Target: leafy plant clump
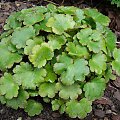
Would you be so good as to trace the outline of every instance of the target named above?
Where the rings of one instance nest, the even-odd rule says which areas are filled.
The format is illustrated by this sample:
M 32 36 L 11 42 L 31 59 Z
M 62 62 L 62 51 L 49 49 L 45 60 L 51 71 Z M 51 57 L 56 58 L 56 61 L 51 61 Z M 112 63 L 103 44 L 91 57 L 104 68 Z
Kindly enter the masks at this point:
M 86 117 L 87 113 L 90 113 L 92 109 L 92 101 L 100 98 L 104 93 L 104 91 L 109 80 L 115 80 L 115 75 L 113 75 L 112 70 L 116 71 L 116 74 L 120 75 L 120 49 L 116 49 L 116 37 L 114 33 L 107 27 L 109 25 L 110 19 L 97 11 L 96 9 L 80 9 L 72 6 L 68 7 L 61 6 L 57 7 L 51 4 L 46 6 L 48 7 L 39 6 L 27 9 L 11 14 L 7 20 L 5 25 L 3 34 L 1 34 L 0 39 L 0 69 L 2 72 L 2 76 L 0 79 L 0 99 L 1 103 L 6 105 L 15 109 L 22 108 L 31 116 L 40 114 L 43 109 L 43 105 L 39 102 L 42 98 L 44 102 L 51 103 L 53 111 L 58 110 L 62 113 L 66 113 L 72 118 L 82 118 Z M 38 95 L 39 99 L 35 99 Z

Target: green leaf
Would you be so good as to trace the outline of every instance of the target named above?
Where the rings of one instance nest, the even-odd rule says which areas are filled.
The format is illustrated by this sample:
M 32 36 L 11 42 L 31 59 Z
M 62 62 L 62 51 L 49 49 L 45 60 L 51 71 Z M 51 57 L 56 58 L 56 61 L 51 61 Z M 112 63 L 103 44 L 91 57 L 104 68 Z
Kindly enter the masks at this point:
M 9 44 L 9 46 L 6 44 L 2 42 L 0 42 L 0 70 L 5 70 L 7 68 L 11 68 L 12 67 L 14 63 L 19 63 L 21 61 L 22 57 L 21 55 L 20 55 L 16 52 L 12 52 L 8 50 L 10 48 L 7 48 L 11 46 Z
M 61 75 L 60 79 L 63 84 L 67 85 L 71 85 L 76 81 L 83 81 L 85 80 L 85 76 L 89 74 L 89 69 L 87 65 L 89 63 L 84 59 L 80 59 L 74 60 L 74 64 L 73 61 L 73 60 L 64 53 L 63 54 L 58 56 L 58 60 L 57 58 L 58 63 L 55 63 L 54 66 L 54 70 L 57 74 L 61 74 Z
M 59 14 L 60 15 L 56 14 L 54 16 L 49 19 L 46 25 L 48 27 L 52 28 L 52 30 L 55 34 L 59 34 L 60 35 L 69 29 L 70 29 L 74 28 L 75 22 L 73 21 L 73 17 L 69 16 L 71 15 L 67 15 Z
M 11 40 L 12 36 L 8 36 L 6 37 L 1 39 L 1 44 L 6 46 L 7 49 L 11 52 L 16 52 L 17 50 L 16 46 L 11 43 Z
M 90 28 L 84 28 L 86 29 L 81 29 L 80 32 L 77 33 L 77 37 L 80 41 L 79 42 L 83 45 L 87 45 L 87 44 L 90 40 L 91 38 L 90 37 L 92 34 L 92 29 Z
M 24 62 L 20 63 L 20 65 L 18 65 L 13 69 L 15 70 L 13 70 L 15 74 L 14 73 L 14 78 L 16 82 L 20 85 L 23 85 L 21 86 L 25 89 L 36 89 L 36 85 L 37 87 L 40 83 L 45 81 L 44 78 L 46 75 L 46 70 L 42 68 L 40 69 L 37 68 L 33 69 L 31 65 L 28 63 L 22 63 Z
M 11 41 L 15 46 L 16 44 L 16 46 L 18 49 L 23 48 L 25 47 L 26 43 L 27 40 L 35 36 L 35 31 L 32 26 L 28 26 L 30 27 L 26 27 L 18 28 L 14 31 L 12 35 L 12 39 Z
M 115 70 L 118 75 L 120 75 L 120 49 L 115 48 L 113 52 L 113 56 L 115 60 L 112 61 L 112 69 Z
M 45 67 L 45 68 L 47 72 L 47 74 L 45 78 L 45 81 L 49 82 L 54 83 L 57 78 L 57 75 L 54 73 L 53 68 L 50 64 L 47 64 Z
M 30 12 L 32 13 L 27 14 L 24 16 L 24 20 L 23 24 L 26 25 L 30 26 L 28 25 L 34 25 L 34 24 L 39 22 L 43 20 L 44 19 L 44 15 L 41 13 L 34 13 Z
M 45 103 L 50 103 L 51 99 L 48 97 L 44 97 L 43 100 Z
M 84 81 L 85 79 L 85 75 L 86 77 L 89 73 L 89 69 L 88 65 L 87 67 L 88 63 L 85 59 L 78 59 L 74 61 L 74 66 L 75 80 L 78 81 Z
M 89 73 L 89 69 L 87 65 L 88 63 L 86 60 L 82 59 L 78 59 L 74 61 L 74 64 L 69 65 L 66 70 L 66 71 L 61 74 L 61 78 L 60 79 L 63 84 L 67 85 L 71 85 L 76 81 L 84 81 L 85 79 L 85 75 L 86 77 Z
M 106 45 L 109 51 L 110 49 L 110 52 L 114 52 L 112 51 L 114 50 L 116 46 L 117 39 L 116 35 L 111 31 L 112 30 L 106 29 L 106 38 L 105 36 Z
M 13 31 L 14 30 L 8 30 L 10 31 L 6 31 L 0 34 L 0 39 L 6 38 L 6 37 L 10 36 Z
M 15 29 L 18 27 L 21 27 L 22 23 L 17 20 L 17 19 L 21 14 L 21 12 L 15 12 L 11 14 L 6 21 L 6 23 L 4 27 L 4 30 Z
M 5 73 L 3 77 L 0 78 L 0 95 L 5 95 L 5 98 L 8 99 L 12 99 L 13 97 L 17 97 L 18 96 L 18 92 L 19 88 L 18 84 L 16 84 L 14 80 L 12 75 L 8 73 Z
M 63 100 L 59 99 L 54 99 L 56 100 L 52 100 L 51 104 L 52 102 L 52 110 L 54 111 L 59 110 L 62 115 L 64 113 L 66 108 L 65 103 Z
M 30 97 L 35 97 L 39 95 L 37 90 L 28 89 L 27 91 Z
M 51 47 L 46 43 L 42 43 L 41 45 L 35 45 L 32 50 L 32 54 L 29 56 L 29 60 L 31 61 L 35 68 L 36 67 L 41 68 L 42 66 L 46 66 L 45 65 L 47 61 L 47 60 L 51 60 L 53 58 L 54 54 L 54 53 Z
M 51 14 L 49 12 L 45 14 L 45 17 L 43 21 L 41 21 L 39 26 L 38 27 L 39 30 L 42 30 L 48 32 L 52 32 L 52 29 L 50 27 L 46 26 L 46 25 L 48 21 L 51 16 Z
M 69 65 L 73 63 L 73 60 L 64 53 L 63 52 L 61 56 L 60 54 L 57 58 L 57 62 L 59 62 L 54 64 L 54 69 L 55 73 L 60 74 L 63 72 L 64 72 L 64 71 Z
M 47 7 L 48 12 L 54 13 L 52 12 L 57 12 L 57 7 L 53 4 L 48 4 Z
M 42 83 L 39 88 L 39 95 L 42 97 L 47 97 L 48 95 L 49 98 L 53 98 L 58 91 L 55 86 L 56 86 L 56 83 Z
M 90 70 L 93 72 L 96 72 L 97 74 L 101 74 L 102 72 L 106 70 L 106 64 L 107 58 L 104 54 L 100 53 L 97 53 L 96 55 L 95 53 L 89 61 Z
M 78 98 L 78 94 L 79 96 L 82 92 L 82 91 L 80 87 L 80 85 L 76 84 L 76 83 L 72 85 L 68 86 L 62 85 L 61 83 L 57 83 L 56 86 L 56 87 L 59 91 L 59 97 L 63 98 L 61 99 L 67 99 L 65 100 L 70 99 L 77 99 Z
M 102 45 L 102 39 L 103 39 L 102 35 L 99 31 L 95 30 L 93 30 L 90 28 L 86 28 L 84 29 L 83 29 L 79 32 L 77 33 L 77 37 L 79 40 L 79 41 L 82 45 L 86 45 L 89 49 L 89 50 L 94 52 L 95 53 L 101 52 L 99 51 L 103 49 L 104 49 Z
M 87 58 L 89 55 L 89 53 L 86 47 L 82 46 L 78 44 L 78 45 L 73 44 L 75 43 L 69 42 L 67 44 L 66 50 L 67 50 L 69 55 L 79 57 L 83 58 L 81 57 Z
M 89 82 L 87 82 L 84 86 L 83 90 L 85 91 L 85 97 L 89 99 L 90 100 L 94 101 L 94 100 L 99 98 L 102 97 L 106 86 L 106 82 L 104 78 L 100 78 L 99 77 L 95 78 Z
M 84 11 L 87 16 L 92 18 L 96 21 L 94 22 L 99 22 L 100 24 L 104 26 L 108 26 L 110 22 L 110 19 L 108 17 L 97 11 L 97 9 L 88 9 L 90 8 L 84 10 Z
M 65 37 L 66 36 L 60 35 L 62 36 L 50 34 L 47 36 L 48 41 L 49 39 L 48 44 L 54 49 L 58 49 L 58 51 L 61 47 L 61 46 L 65 44 L 67 40 Z
M 88 112 L 89 114 L 92 110 L 91 103 L 92 105 L 91 101 L 89 101 L 85 98 L 84 98 L 79 101 L 79 102 L 75 100 L 72 100 L 66 103 L 67 108 L 66 106 L 66 113 L 70 116 L 68 117 L 74 118 L 78 117 L 78 118 L 82 119 L 86 117 Z
M 58 12 L 63 14 L 67 14 L 74 15 L 76 11 L 78 8 L 77 8 L 73 6 L 62 6 L 58 7 Z
M 118 8 L 119 6 L 120 8 L 120 1 L 118 0 L 111 0 L 111 4 L 116 4 Z
M 21 88 L 19 91 L 18 96 L 15 98 L 10 99 L 12 100 L 7 100 L 6 105 L 13 108 L 17 110 L 19 108 L 25 108 L 25 107 L 27 104 L 27 99 L 29 98 L 29 94 Z
M 75 14 L 74 19 L 76 23 L 76 27 L 78 27 L 78 24 L 80 28 L 81 26 L 81 22 L 84 18 L 85 19 L 84 11 L 81 9 L 77 9 L 75 12 Z
M 44 17 L 43 12 L 44 14 L 47 10 L 45 7 L 41 6 L 35 6 L 37 7 L 28 8 L 30 9 L 25 9 L 21 10 L 21 14 L 17 19 L 17 20 L 22 21 L 23 21 L 23 24 L 26 25 L 32 25 L 38 22 L 39 22 L 44 19 Z
M 6 103 L 6 99 L 5 96 L 1 96 L 0 94 L 0 100 L 1 104 L 5 104 Z
M 42 104 L 37 102 L 34 100 L 29 99 L 27 103 L 27 105 L 25 109 L 25 113 L 26 111 L 30 117 L 31 116 L 39 115 L 43 109 L 43 108 Z
M 106 83 L 110 81 L 108 80 L 116 80 L 116 76 L 112 73 L 111 65 L 108 65 L 106 70 L 104 74 L 103 72 L 106 82 Z
M 44 37 L 42 36 L 37 37 L 33 38 L 33 40 L 31 39 L 27 40 L 26 43 L 26 47 L 24 48 L 24 52 L 26 55 L 30 55 L 32 52 L 32 48 L 36 45 L 42 45 L 40 44 L 44 41 Z

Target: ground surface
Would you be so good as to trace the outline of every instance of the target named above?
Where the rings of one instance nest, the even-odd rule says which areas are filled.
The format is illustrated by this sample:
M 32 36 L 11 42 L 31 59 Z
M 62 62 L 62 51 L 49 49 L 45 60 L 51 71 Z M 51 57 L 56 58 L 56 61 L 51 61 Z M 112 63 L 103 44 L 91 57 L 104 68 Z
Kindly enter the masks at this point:
M 93 111 L 84 119 L 87 120 L 120 120 L 120 79 L 118 76 L 116 81 L 111 81 L 108 85 L 107 90 L 106 88 L 105 94 L 100 100 L 96 100 L 93 104 Z M 106 4 L 103 0 L 92 0 L 96 2 L 91 2 L 87 2 L 91 0 L 84 2 L 84 0 L 64 0 L 66 1 L 58 0 L 57 0 L 52 1 L 58 5 L 73 5 L 81 8 L 90 7 L 98 8 L 102 13 L 108 16 L 111 20 L 110 27 L 117 36 L 118 38 L 118 44 L 117 42 L 118 47 L 120 47 L 119 43 L 120 39 L 120 9 L 117 9 L 116 6 L 113 6 L 109 5 L 109 3 Z M 38 116 L 33 117 L 31 118 L 22 110 L 21 109 L 17 110 L 17 111 L 0 104 L 0 120 L 79 120 L 77 119 L 72 119 L 65 115 L 60 115 L 58 111 L 54 112 L 52 112 L 51 107 L 51 105 L 47 104 L 43 104 L 44 106 L 44 111 Z M 49 3 L 50 2 L 46 2 L 46 0 L 29 0 L 29 2 L 24 2 L 21 0 L 15 1 L 14 3 L 14 0 L 5 0 L 7 1 L 1 0 L 0 5 L 0 33 L 3 32 L 3 29 L 2 29 L 6 19 L 10 14 L 11 12 L 18 11 L 24 8 L 28 8 L 33 6 L 36 5 L 45 5 Z

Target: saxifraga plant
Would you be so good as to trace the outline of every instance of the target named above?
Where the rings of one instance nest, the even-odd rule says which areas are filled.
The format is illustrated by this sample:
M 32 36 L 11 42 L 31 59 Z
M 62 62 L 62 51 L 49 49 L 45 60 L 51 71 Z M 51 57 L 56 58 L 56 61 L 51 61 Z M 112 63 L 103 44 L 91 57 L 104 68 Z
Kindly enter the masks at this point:
M 109 25 L 110 19 L 99 12 L 95 9 L 80 9 L 72 6 L 68 7 L 61 6 L 57 7 L 51 4 L 46 7 L 40 6 L 22 10 L 14 13 L 9 16 L 4 27 L 4 31 L 0 37 L 0 69 L 2 72 L 2 76 L 0 79 L 0 99 L 1 103 L 15 109 L 22 108 L 31 116 L 40 114 L 43 109 L 42 104 L 35 100 L 34 97 L 39 96 L 44 101 L 52 104 L 52 111 L 59 110 L 61 114 L 65 112 L 72 118 L 82 118 L 86 117 L 87 113 L 90 113 L 92 109 L 92 101 L 100 98 L 104 93 L 104 91 L 109 80 L 115 80 L 116 78 L 112 71 L 115 70 L 117 75 L 120 75 L 120 50 L 116 46 L 116 37 L 114 33 L 107 27 Z

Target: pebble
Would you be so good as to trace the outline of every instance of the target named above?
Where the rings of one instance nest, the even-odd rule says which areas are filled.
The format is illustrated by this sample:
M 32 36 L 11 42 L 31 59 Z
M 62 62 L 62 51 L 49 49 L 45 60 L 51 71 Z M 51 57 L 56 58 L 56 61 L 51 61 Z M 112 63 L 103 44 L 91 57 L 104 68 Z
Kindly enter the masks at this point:
M 54 118 L 59 118 L 60 116 L 60 114 L 55 112 L 53 112 L 52 115 Z
M 120 91 L 118 90 L 114 93 L 114 97 L 120 101 Z
M 96 114 L 94 115 L 100 118 L 104 118 L 105 114 L 105 111 L 99 110 L 95 110 L 94 114 Z
M 110 110 L 106 110 L 106 114 L 111 114 L 113 112 Z
M 120 120 L 120 115 L 113 115 L 112 118 L 112 120 Z

